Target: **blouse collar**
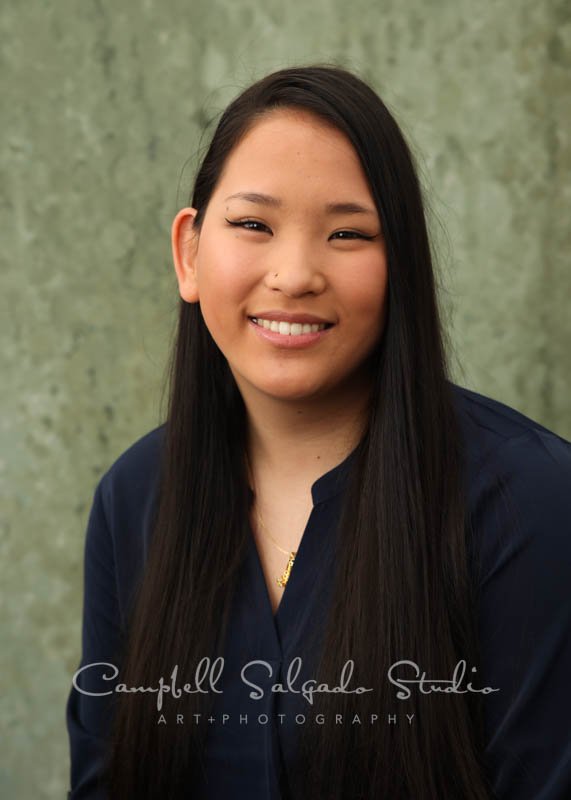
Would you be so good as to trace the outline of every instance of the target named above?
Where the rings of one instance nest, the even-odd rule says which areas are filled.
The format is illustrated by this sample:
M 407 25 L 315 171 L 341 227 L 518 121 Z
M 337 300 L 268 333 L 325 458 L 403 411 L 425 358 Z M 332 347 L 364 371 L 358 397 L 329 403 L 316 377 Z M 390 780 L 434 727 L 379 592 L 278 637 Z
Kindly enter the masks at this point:
M 345 488 L 351 467 L 356 457 L 358 444 L 348 455 L 344 460 L 318 478 L 311 486 L 311 493 L 314 506 L 325 502 L 334 496 L 342 492 Z M 248 493 L 251 502 L 253 498 L 253 492 L 251 487 L 248 487 Z
M 358 446 L 356 446 L 343 461 L 338 464 L 315 481 L 312 485 L 311 492 L 314 505 L 323 503 L 332 497 L 342 492 L 345 488 L 351 467 L 356 457 Z

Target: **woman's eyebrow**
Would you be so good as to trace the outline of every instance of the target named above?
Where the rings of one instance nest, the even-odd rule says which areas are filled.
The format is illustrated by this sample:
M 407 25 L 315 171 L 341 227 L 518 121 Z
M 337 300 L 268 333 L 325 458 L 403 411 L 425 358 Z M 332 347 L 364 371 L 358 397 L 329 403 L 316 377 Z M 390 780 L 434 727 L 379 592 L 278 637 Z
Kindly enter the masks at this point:
M 331 202 L 326 204 L 324 208 L 325 212 L 329 214 L 366 214 L 375 215 L 376 211 L 372 208 L 364 206 L 359 203 L 351 201 L 345 202 Z M 266 194 L 255 192 L 239 192 L 226 197 L 225 201 L 237 198 L 258 204 L 277 208 L 283 205 L 281 199 Z

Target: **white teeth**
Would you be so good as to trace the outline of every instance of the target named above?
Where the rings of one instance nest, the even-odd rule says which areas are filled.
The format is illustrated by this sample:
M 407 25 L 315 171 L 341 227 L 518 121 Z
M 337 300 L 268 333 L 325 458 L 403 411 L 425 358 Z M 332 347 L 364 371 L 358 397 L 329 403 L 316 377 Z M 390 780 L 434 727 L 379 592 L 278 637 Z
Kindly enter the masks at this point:
M 283 335 L 298 335 L 305 333 L 316 332 L 325 329 L 326 325 L 324 324 L 314 324 L 288 323 L 288 322 L 254 318 L 252 318 L 255 323 L 265 328 Z

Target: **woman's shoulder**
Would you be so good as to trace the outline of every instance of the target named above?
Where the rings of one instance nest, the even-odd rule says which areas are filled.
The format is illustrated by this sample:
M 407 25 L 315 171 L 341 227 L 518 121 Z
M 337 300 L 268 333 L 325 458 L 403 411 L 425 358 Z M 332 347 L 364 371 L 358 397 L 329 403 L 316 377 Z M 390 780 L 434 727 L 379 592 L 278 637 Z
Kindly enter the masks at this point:
M 455 387 L 456 398 L 459 405 L 468 456 L 468 510 L 474 537 L 472 544 L 481 548 L 481 584 L 486 583 L 491 576 L 507 575 L 511 569 L 520 577 L 528 570 L 528 580 L 538 580 L 538 572 L 546 579 L 558 565 L 571 566 L 571 442 L 515 409 L 494 399 L 460 387 Z M 529 583 L 523 579 L 521 589 Z
M 125 621 L 126 613 L 147 560 L 156 504 L 161 448 L 165 426 L 162 425 L 141 436 L 119 454 L 100 478 L 95 488 L 85 536 L 84 577 L 87 621 L 91 613 L 99 615 L 95 623 L 85 623 L 90 630 L 87 636 L 103 636 L 104 624 L 113 627 Z
M 161 450 L 164 438 L 166 424 L 162 424 L 139 437 L 126 448 L 120 452 L 100 479 L 106 486 L 108 490 L 131 492 L 145 488 L 156 479 L 160 462 Z
M 496 399 L 452 383 L 453 397 L 462 433 L 469 471 L 472 481 L 481 473 L 496 474 L 515 471 L 536 474 L 539 469 L 544 480 L 551 476 L 560 476 L 568 479 L 571 471 L 571 441 L 516 409 Z
M 157 492 L 162 445 L 166 426 L 162 424 L 139 437 L 116 457 L 100 479 L 96 492 L 100 494 L 106 521 L 118 552 L 122 552 L 126 555 L 133 550 L 140 551 L 141 545 L 146 552 Z
M 469 486 L 470 562 L 476 585 L 480 658 L 478 684 L 496 689 L 485 702 L 486 744 L 484 755 L 498 796 L 520 796 L 519 788 L 531 787 L 525 797 L 538 797 L 541 786 L 555 786 L 553 797 L 569 785 L 568 746 L 568 724 L 561 712 L 571 667 L 571 596 L 568 583 L 571 572 L 571 441 L 513 408 L 494 399 L 460 387 L 454 387 L 472 467 Z

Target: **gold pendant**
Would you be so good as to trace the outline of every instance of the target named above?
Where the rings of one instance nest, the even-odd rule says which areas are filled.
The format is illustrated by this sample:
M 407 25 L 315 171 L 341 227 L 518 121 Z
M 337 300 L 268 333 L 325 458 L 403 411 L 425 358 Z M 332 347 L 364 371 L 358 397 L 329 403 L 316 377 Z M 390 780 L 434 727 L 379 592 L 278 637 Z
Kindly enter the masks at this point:
M 284 588 L 288 580 L 295 560 L 296 552 L 292 551 L 290 554 L 287 565 L 281 578 L 276 579 L 277 584 L 282 588 Z

